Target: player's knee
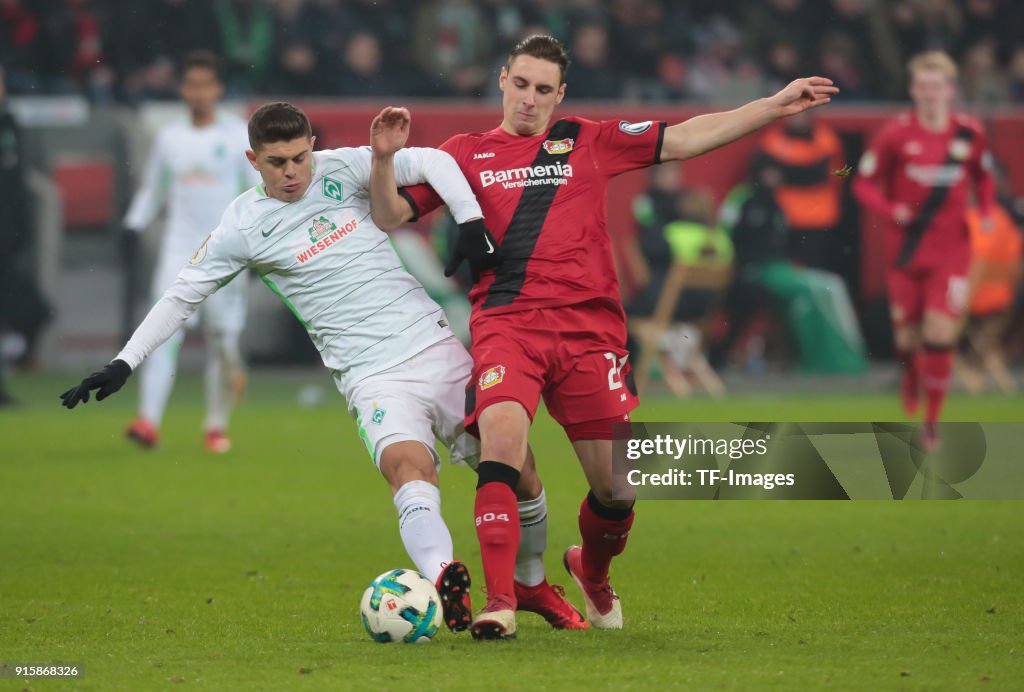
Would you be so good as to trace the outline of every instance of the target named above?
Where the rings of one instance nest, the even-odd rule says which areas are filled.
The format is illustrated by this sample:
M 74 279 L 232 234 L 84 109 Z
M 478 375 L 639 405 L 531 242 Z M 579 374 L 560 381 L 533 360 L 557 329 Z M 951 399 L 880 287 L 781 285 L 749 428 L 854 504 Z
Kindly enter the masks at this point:
M 894 341 L 897 349 L 905 353 L 915 351 L 920 345 L 920 340 L 916 328 L 911 326 L 903 326 L 896 329 L 894 333 Z
M 381 451 L 380 470 L 387 481 L 393 492 L 408 482 L 420 480 L 428 482 L 434 485 L 438 484 L 437 470 L 434 458 L 423 444 L 417 441 L 406 440 L 388 445 Z
M 927 322 L 922 329 L 923 342 L 934 346 L 951 347 L 954 343 L 956 339 L 956 325 L 950 320 L 936 320 Z
M 592 485 L 590 493 L 594 500 L 602 507 L 615 511 L 621 512 L 630 510 L 634 503 L 634 498 L 624 498 L 620 495 L 614 492 L 610 480 L 607 485 L 603 484 Z
M 512 434 L 501 433 L 494 435 L 482 435 L 481 458 L 500 461 L 517 469 L 521 468 L 525 459 L 525 451 L 526 442 L 524 438 Z
M 602 506 L 614 510 L 627 510 L 632 506 L 635 496 L 630 485 L 625 488 L 617 487 L 613 480 L 611 472 L 607 474 L 588 474 L 591 498 Z
M 519 469 L 525 464 L 529 426 L 529 418 L 522 406 L 516 402 L 502 402 L 486 407 L 479 417 L 479 425 L 481 437 L 482 458 L 497 460 Z

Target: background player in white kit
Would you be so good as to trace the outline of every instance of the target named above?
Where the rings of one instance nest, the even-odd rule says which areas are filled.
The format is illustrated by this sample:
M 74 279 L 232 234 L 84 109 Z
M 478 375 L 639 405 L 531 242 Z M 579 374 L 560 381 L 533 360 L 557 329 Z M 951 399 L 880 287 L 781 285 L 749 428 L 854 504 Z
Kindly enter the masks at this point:
M 166 224 L 152 281 L 152 302 L 156 301 L 173 282 L 184 264 L 237 195 L 260 181 L 244 155 L 248 145 L 245 121 L 216 109 L 223 92 L 217 56 L 202 50 L 185 56 L 180 93 L 189 111 L 189 121 L 172 123 L 160 129 L 148 158 L 141 184 L 133 199 L 124 221 L 128 243 L 153 223 L 162 208 L 167 207 Z M 201 318 L 206 338 L 207 358 L 205 374 L 206 417 L 204 423 L 206 449 L 215 452 L 228 452 L 231 443 L 226 434 L 230 410 L 246 380 L 239 342 L 246 314 L 247 274 L 241 275 L 204 303 Z M 140 373 L 140 413 L 127 430 L 129 438 L 147 448 L 158 443 L 160 425 L 173 384 L 184 330 L 179 330 L 151 355 Z
M 255 271 L 303 323 L 345 398 L 364 443 L 394 494 L 402 540 L 418 570 L 437 584 L 449 628 L 465 630 L 470 624 L 469 575 L 464 564 L 454 560 L 451 535 L 441 515 L 435 437 L 450 450 L 452 462 L 461 461 L 475 467 L 479 461 L 479 443 L 463 430 L 464 389 L 472 364 L 468 353 L 451 331 L 442 310 L 411 275 L 405 272 L 387 237 L 371 219 L 371 148 L 313 151 L 314 140 L 306 114 L 287 103 L 273 103 L 259 108 L 249 120 L 249 159 L 264 181 L 232 201 L 216 229 L 202 244 L 113 361 L 60 396 L 68 409 L 87 401 L 94 388 L 100 401 L 121 388 L 132 370 L 181 327 L 202 302 L 247 268 Z M 395 141 L 394 125 L 377 116 L 371 128 L 371 142 L 387 146 L 399 186 L 427 182 L 441 195 L 458 224 L 471 233 L 485 232 L 479 205 L 453 158 L 435 149 L 402 149 Z

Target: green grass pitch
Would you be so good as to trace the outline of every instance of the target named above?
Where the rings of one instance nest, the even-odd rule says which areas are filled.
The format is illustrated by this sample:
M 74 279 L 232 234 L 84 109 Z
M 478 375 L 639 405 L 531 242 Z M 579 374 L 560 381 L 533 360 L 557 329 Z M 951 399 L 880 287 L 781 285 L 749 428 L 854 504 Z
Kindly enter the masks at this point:
M 378 645 L 365 636 L 358 615 L 358 598 L 371 579 L 387 569 L 408 566 L 386 484 L 377 476 L 327 375 L 311 379 L 327 396 L 321 407 L 297 407 L 298 379 L 255 373 L 249 400 L 234 415 L 232 453 L 214 457 L 201 451 L 201 392 L 195 378 L 184 378 L 172 399 L 160 450 L 147 453 L 129 446 L 121 435 L 137 400 L 134 383 L 111 400 L 69 412 L 58 407 L 57 395 L 75 376 L 16 377 L 11 386 L 24 405 L 0 412 L 0 663 L 82 662 L 86 672 L 81 681 L 0 680 L 0 690 L 301 689 L 451 690 L 724 688 L 829 689 L 1018 689 L 1024 676 L 1024 514 L 1019 502 L 641 502 L 627 553 L 613 566 L 613 581 L 622 598 L 627 627 L 622 631 L 555 632 L 532 614 L 521 614 L 518 641 L 477 643 L 445 631 L 427 646 Z M 636 420 L 900 420 L 895 396 L 827 394 L 737 396 L 724 402 L 648 399 Z M 563 548 L 577 540 L 576 510 L 585 490 L 582 476 L 561 431 L 542 413 L 531 435 L 551 506 L 548 574 L 580 605 L 580 597 L 559 564 Z M 460 555 L 474 572 L 474 603 L 483 605 L 482 574 L 472 523 L 473 473 L 446 467 L 442 474 L 444 509 Z M 951 420 L 1020 421 L 1023 399 L 953 397 L 947 409 Z

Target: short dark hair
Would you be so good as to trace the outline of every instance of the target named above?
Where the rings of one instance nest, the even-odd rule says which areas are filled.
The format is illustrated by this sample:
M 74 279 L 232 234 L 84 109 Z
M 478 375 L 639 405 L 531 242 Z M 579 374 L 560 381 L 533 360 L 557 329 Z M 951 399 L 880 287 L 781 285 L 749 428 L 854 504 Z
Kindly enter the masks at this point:
M 509 68 L 515 58 L 521 55 L 528 55 L 535 58 L 552 62 L 558 65 L 560 69 L 560 83 L 565 83 L 565 79 L 570 63 L 567 53 L 561 42 L 549 35 L 535 34 L 520 41 L 509 54 L 508 63 Z
M 222 61 L 216 54 L 211 51 L 205 50 L 195 50 L 185 54 L 182 64 L 181 75 L 184 76 L 190 70 L 194 68 L 208 69 L 214 73 L 218 81 L 223 81 L 222 70 Z
M 313 135 L 310 123 L 304 112 L 290 103 L 282 102 L 276 102 L 263 105 L 252 114 L 248 122 L 248 134 L 250 146 L 254 152 L 263 144 L 281 141 L 289 141 L 303 137 L 309 138 Z

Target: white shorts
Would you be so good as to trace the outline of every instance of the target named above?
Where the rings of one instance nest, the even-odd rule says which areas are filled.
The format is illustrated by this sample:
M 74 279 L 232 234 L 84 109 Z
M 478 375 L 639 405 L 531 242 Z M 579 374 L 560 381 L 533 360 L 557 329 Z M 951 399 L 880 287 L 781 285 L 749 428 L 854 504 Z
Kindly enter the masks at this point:
M 472 360 L 464 346 L 454 337 L 448 337 L 389 369 L 363 378 L 346 391 L 336 382 L 347 400 L 349 411 L 359 427 L 360 436 L 378 468 L 383 450 L 390 444 L 411 440 L 419 441 L 428 449 L 439 468 L 440 460 L 435 448 L 435 440 L 439 440 L 449 451 L 451 463 L 462 463 L 474 468 L 479 464 L 480 452 L 479 441 L 464 430 L 465 388 L 471 374 Z
M 204 331 L 209 334 L 240 335 L 244 327 L 247 308 L 248 288 L 248 271 L 243 271 L 229 283 L 222 287 L 203 302 L 198 311 L 191 316 L 186 324 L 186 328 L 196 328 L 200 319 Z M 184 265 L 178 253 L 164 252 L 158 261 L 152 285 L 154 304 L 174 282 Z

